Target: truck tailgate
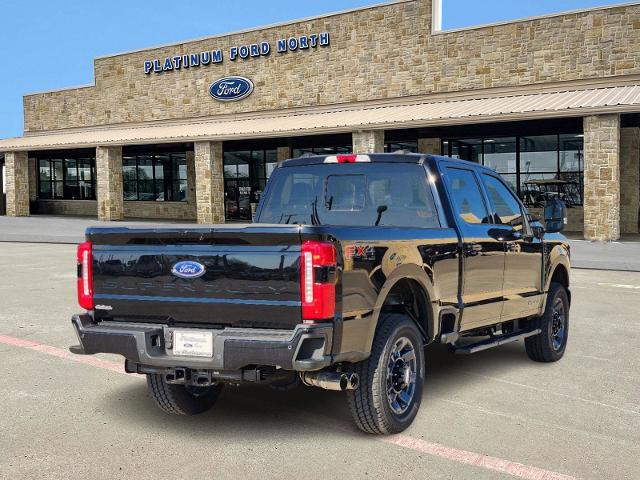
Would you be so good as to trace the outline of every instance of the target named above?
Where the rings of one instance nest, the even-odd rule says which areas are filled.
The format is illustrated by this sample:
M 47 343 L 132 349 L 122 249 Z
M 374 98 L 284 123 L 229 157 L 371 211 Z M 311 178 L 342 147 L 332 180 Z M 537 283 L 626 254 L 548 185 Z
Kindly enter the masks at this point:
M 200 325 L 263 328 L 292 329 L 301 322 L 300 251 L 301 243 L 299 227 L 294 225 L 254 226 L 235 225 L 207 228 L 124 229 L 94 228 L 87 230 L 87 239 L 93 244 L 93 284 L 97 319 L 104 320 L 147 322 L 196 326 Z M 187 266 L 187 279 L 175 274 L 175 266 Z M 195 272 L 190 271 L 188 262 L 195 262 Z

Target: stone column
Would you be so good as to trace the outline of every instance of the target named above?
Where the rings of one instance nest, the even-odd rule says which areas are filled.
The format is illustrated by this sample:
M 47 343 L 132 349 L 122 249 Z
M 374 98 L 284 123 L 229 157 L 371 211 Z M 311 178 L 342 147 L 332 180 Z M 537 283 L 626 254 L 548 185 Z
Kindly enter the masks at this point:
M 209 224 L 224 223 L 225 219 L 224 206 L 223 154 L 223 142 L 197 142 L 194 144 L 195 150 L 195 164 L 197 215 L 197 220 L 199 224 Z
M 102 221 L 117 221 L 124 219 L 123 178 L 122 151 L 122 147 L 102 147 L 98 146 L 96 150 L 96 172 L 98 219 Z
M 36 201 L 37 199 L 38 173 L 39 174 L 38 164 L 38 160 L 34 158 L 28 158 L 29 180 L 29 195 L 30 201 Z
M 290 147 L 286 146 L 284 147 L 278 147 L 277 150 L 277 160 L 278 162 L 286 160 L 291 158 L 292 152 Z
M 620 179 L 620 223 L 621 233 L 639 233 L 638 227 L 640 208 L 640 127 L 621 128 Z
M 357 154 L 380 153 L 384 152 L 384 130 L 366 130 L 362 131 L 353 132 L 353 153 Z
M 29 203 L 29 183 L 28 152 L 7 152 L 5 156 L 6 190 L 6 215 L 14 217 L 29 216 L 30 212 Z
M 607 241 L 614 241 L 619 239 L 620 233 L 620 116 L 616 114 L 588 116 L 584 118 L 584 233 L 586 240 Z
M 418 153 L 437 155 L 441 155 L 441 138 L 418 138 Z
M 189 210 L 189 214 L 194 220 L 196 217 L 196 189 L 195 166 L 195 151 L 187 151 L 186 154 L 187 183 L 187 202 Z

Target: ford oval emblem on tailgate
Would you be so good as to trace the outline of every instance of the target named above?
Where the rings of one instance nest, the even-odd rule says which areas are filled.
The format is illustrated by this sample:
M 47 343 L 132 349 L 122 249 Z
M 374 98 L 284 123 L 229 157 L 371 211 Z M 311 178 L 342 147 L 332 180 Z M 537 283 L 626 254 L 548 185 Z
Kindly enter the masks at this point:
M 197 262 L 193 261 L 183 261 L 177 263 L 173 266 L 171 271 L 173 275 L 182 278 L 187 279 L 198 278 L 204 275 L 206 271 L 205 267 L 201 264 Z
M 210 87 L 210 95 L 217 100 L 225 102 L 242 100 L 251 94 L 254 88 L 253 83 L 248 78 L 234 76 L 232 77 L 225 77 L 214 82 Z

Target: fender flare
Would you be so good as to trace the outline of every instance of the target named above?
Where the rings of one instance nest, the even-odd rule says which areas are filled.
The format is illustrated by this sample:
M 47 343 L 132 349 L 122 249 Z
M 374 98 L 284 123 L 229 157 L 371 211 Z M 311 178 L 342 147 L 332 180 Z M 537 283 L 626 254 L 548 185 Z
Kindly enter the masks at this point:
M 558 268 L 564 268 L 567 276 L 567 290 L 570 284 L 570 274 L 571 268 L 568 249 L 561 245 L 555 245 L 551 251 L 549 252 L 548 261 L 545 274 L 544 300 L 542 309 L 543 313 L 546 309 L 547 296 L 552 279 Z M 568 293 L 570 295 L 569 290 Z
M 439 329 L 437 324 L 438 320 L 438 315 L 435 290 L 433 284 L 424 269 L 415 264 L 406 264 L 398 267 L 389 275 L 379 292 L 377 301 L 372 313 L 371 327 L 367 339 L 367 346 L 372 345 L 374 336 L 377 329 L 382 308 L 390 292 L 400 281 L 407 280 L 415 281 L 420 287 L 425 296 L 426 306 L 429 316 L 425 321 L 426 328 L 429 342 L 433 341 Z

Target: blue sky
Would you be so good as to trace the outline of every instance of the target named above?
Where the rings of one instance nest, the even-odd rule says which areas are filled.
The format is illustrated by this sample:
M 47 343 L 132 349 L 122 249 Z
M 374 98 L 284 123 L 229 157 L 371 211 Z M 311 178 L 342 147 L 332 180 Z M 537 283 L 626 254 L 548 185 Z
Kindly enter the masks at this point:
M 66 0 L 2 0 L 0 7 L 0 56 L 3 60 L 0 72 L 0 138 L 21 135 L 23 130 L 22 96 L 26 93 L 93 83 L 93 57 L 169 43 L 335 11 L 379 3 L 374 0 L 323 0 L 319 2 L 301 2 L 297 0 L 234 0 L 229 2 L 216 0 L 102 0 L 88 1 Z M 618 0 L 444 0 L 443 12 L 444 28 L 454 28 L 548 13 L 618 3 Z

